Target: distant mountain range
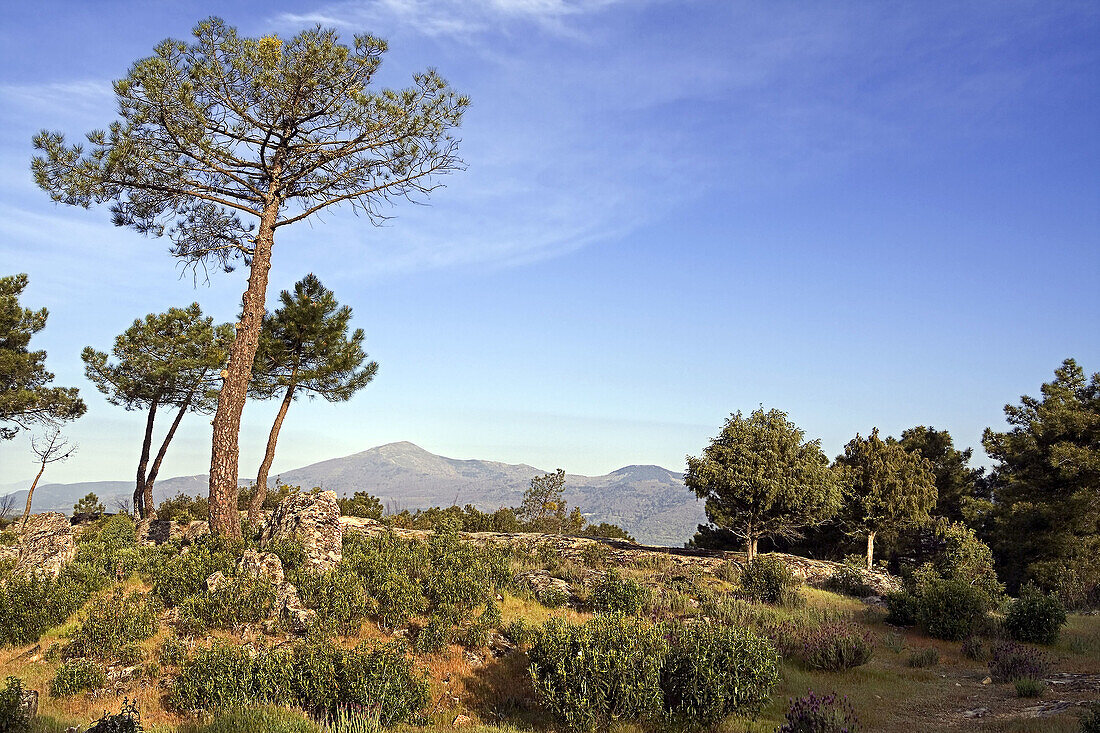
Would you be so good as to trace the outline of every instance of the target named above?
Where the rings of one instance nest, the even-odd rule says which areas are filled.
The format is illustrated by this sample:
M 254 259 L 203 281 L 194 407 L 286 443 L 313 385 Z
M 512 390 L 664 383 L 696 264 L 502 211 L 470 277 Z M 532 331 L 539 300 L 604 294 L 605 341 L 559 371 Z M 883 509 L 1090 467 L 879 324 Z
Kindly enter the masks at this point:
M 383 445 L 349 456 L 324 461 L 279 474 L 282 482 L 307 488 L 318 486 L 342 495 L 364 490 L 380 498 L 388 511 L 471 504 L 485 511 L 519 504 L 532 478 L 547 472 L 529 465 L 477 460 L 458 460 L 435 455 L 408 441 Z M 619 524 L 644 544 L 680 546 L 693 535 L 698 524 L 705 521 L 703 506 L 683 484 L 683 475 L 655 465 L 626 466 L 604 476 L 567 475 L 565 498 L 572 505 L 578 506 L 591 523 L 608 522 Z M 46 484 L 35 489 L 34 510 L 71 512 L 74 502 L 93 491 L 110 511 L 117 499 L 126 499 L 133 493 L 133 481 L 102 481 L 65 484 Z M 155 501 L 179 494 L 199 495 L 207 492 L 206 475 L 160 479 L 155 486 Z M 0 496 L 14 494 L 17 508 L 24 506 L 27 491 L 19 484 L 0 485 Z

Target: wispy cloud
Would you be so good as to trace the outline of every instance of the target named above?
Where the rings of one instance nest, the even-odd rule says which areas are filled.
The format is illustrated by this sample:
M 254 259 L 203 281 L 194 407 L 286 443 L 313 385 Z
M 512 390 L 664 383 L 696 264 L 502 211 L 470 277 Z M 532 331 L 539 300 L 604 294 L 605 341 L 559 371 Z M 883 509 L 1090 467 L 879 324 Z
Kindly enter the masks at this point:
M 13 112 L 17 110 L 21 116 L 30 111 L 64 110 L 69 114 L 96 111 L 101 115 L 113 107 L 113 90 L 110 82 L 95 79 L 35 84 L 0 84 L 0 107 Z
M 347 0 L 322 6 L 315 11 L 300 13 L 287 12 L 277 15 L 272 22 L 276 27 L 299 28 L 305 23 L 356 29 L 367 27 L 403 27 L 429 37 L 447 37 L 470 40 L 480 34 L 500 29 L 502 23 L 530 23 L 561 34 L 572 34 L 576 31 L 565 24 L 566 19 L 599 12 L 624 0 Z

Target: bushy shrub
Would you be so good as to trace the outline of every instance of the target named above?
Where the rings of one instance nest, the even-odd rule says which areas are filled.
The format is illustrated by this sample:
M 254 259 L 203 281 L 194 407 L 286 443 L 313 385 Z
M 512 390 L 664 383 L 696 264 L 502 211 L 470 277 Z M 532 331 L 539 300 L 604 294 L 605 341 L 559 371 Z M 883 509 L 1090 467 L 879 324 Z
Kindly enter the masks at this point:
M 105 587 L 109 581 L 102 568 L 77 560 L 66 565 L 56 579 L 37 575 L 25 576 L 12 576 L 0 585 L 0 645 L 19 644 L 37 640 L 45 631 L 64 622 L 86 602 L 90 596 Z
M 175 496 L 164 500 L 156 509 L 157 519 L 187 523 L 194 521 L 206 521 L 209 516 L 209 507 L 208 500 L 205 496 L 192 497 L 179 493 Z
M 856 733 L 862 729 L 847 697 L 839 698 L 833 693 L 819 697 L 811 690 L 806 696 L 791 700 L 783 724 L 777 729 L 777 733 Z
M 507 556 L 501 548 L 494 546 L 479 547 L 462 541 L 454 528 L 444 527 L 435 530 L 427 544 L 428 562 L 424 579 L 424 594 L 427 599 L 430 615 L 446 619 L 457 625 L 468 619 L 471 612 L 494 598 L 497 590 L 505 587 L 510 578 Z
M 907 660 L 907 666 L 915 668 L 921 668 L 933 666 L 939 663 L 939 653 L 937 649 L 929 647 L 911 653 Z
M 599 615 L 582 625 L 573 625 L 558 619 L 551 619 L 541 630 L 528 653 L 531 674 L 536 692 L 545 709 L 571 730 L 595 730 L 618 718 L 644 719 L 658 716 L 662 710 L 661 671 L 668 648 L 668 642 L 658 628 L 646 622 L 616 615 Z
M 165 544 L 160 547 L 160 554 L 155 562 L 150 563 L 149 571 L 152 579 L 153 591 L 168 606 L 178 606 L 184 599 L 197 594 L 203 590 L 205 581 L 212 574 L 219 571 L 231 576 L 244 549 L 243 541 L 211 534 L 200 537 L 184 551 L 174 544 Z
M 320 617 L 336 631 L 345 634 L 353 634 L 359 631 L 363 619 L 369 614 L 371 608 L 364 582 L 346 565 L 340 564 L 331 570 L 323 572 L 304 571 L 296 576 L 295 583 L 300 597 L 305 606 L 316 611 Z
M 988 665 L 992 679 L 996 682 L 1013 682 L 1020 679 L 1041 679 L 1050 672 L 1051 664 L 1050 658 L 1040 651 L 1011 642 L 1003 642 L 993 646 L 991 650 L 991 657 Z
M 883 597 L 887 608 L 887 614 L 884 622 L 897 626 L 914 626 L 917 621 L 917 597 L 905 590 L 900 590 L 888 593 Z
M 0 731 L 7 733 L 30 733 L 30 717 L 23 703 L 24 688 L 21 680 L 10 675 L 6 680 L 4 688 L 0 690 Z
M 260 622 L 270 615 L 276 596 L 276 589 L 266 578 L 251 576 L 237 576 L 228 578 L 213 591 L 207 590 L 186 598 L 179 605 L 179 629 L 186 633 L 199 633 L 212 629 L 232 629 L 240 625 Z
M 1056 595 L 1044 595 L 1034 585 L 1028 584 L 1021 589 L 1020 596 L 1010 604 L 1003 622 L 1003 628 L 1014 640 L 1049 645 L 1056 643 L 1067 618 L 1065 609 Z
M 388 725 L 410 721 L 428 701 L 428 688 L 425 678 L 413 670 L 402 647 L 393 644 L 375 647 L 362 644 L 354 650 L 345 650 L 328 641 L 308 638 L 287 651 L 262 650 L 252 655 L 245 649 L 219 642 L 192 655 L 180 668 L 169 695 L 169 704 L 178 711 L 227 710 L 259 703 L 293 704 L 318 714 L 331 713 L 340 705 L 384 703 L 382 723 Z
M 127 595 L 117 590 L 110 594 L 100 603 L 95 604 L 85 612 L 79 626 L 61 652 L 65 658 L 84 657 L 107 661 L 115 659 L 123 648 L 130 643 L 147 639 L 156 634 L 159 626 L 158 618 L 161 608 L 158 598 L 135 591 Z
M 797 604 L 800 598 L 797 591 L 801 583 L 787 565 L 777 558 L 769 555 L 758 555 L 743 568 L 740 578 L 740 584 L 745 597 L 753 601 L 781 605 Z
M 427 623 L 417 631 L 414 643 L 415 652 L 422 654 L 435 654 L 443 651 L 451 639 L 449 632 L 451 628 L 450 624 L 438 618 L 430 618 Z
M 144 729 L 141 724 L 140 715 L 136 703 L 124 698 L 124 702 L 119 712 L 114 714 L 106 713 L 91 725 L 85 733 L 142 733 Z
M 863 665 L 871 659 L 874 649 L 874 642 L 870 632 L 852 623 L 844 621 L 836 621 L 814 626 L 799 626 L 788 622 L 770 628 L 769 633 L 784 657 L 797 660 L 808 669 L 834 671 L 848 669 Z
M 1040 697 L 1046 690 L 1046 685 L 1042 681 L 1029 678 L 1017 679 L 1014 684 L 1017 697 L 1026 698 Z
M 136 529 L 132 518 L 126 514 L 116 514 L 108 519 L 98 533 L 96 540 L 109 548 L 116 549 L 133 547 L 137 544 Z
M 513 643 L 521 647 L 532 643 L 537 636 L 539 630 L 538 627 L 531 624 L 521 618 L 511 621 L 503 630 L 504 636 Z
M 1056 595 L 1066 609 L 1077 611 L 1092 608 L 1100 608 L 1100 559 L 1086 553 L 1085 557 L 1066 561 L 1041 561 L 1028 566 L 1029 575 L 1039 587 Z
M 940 576 L 948 580 L 959 580 L 987 595 L 989 607 L 996 607 L 1004 596 L 1004 586 L 997 578 L 991 549 L 977 537 L 973 529 L 960 522 L 950 522 L 942 520 L 936 524 L 935 535 L 938 542 L 942 543 L 942 549 L 934 555 L 933 566 Z
M 695 727 L 711 727 L 732 713 L 755 714 L 767 702 L 779 675 L 779 657 L 774 647 L 768 639 L 749 630 L 725 626 L 698 625 L 675 627 L 670 635 L 670 648 L 662 668 L 660 678 L 664 709 L 675 721 Z
M 593 589 L 590 600 L 593 608 L 596 612 L 621 613 L 632 615 L 636 615 L 643 609 L 650 597 L 650 592 L 634 580 L 623 577 L 615 568 L 607 572 L 605 576 Z
M 427 604 L 420 582 L 419 572 L 427 561 L 421 543 L 402 541 L 392 533 L 368 538 L 357 535 L 345 538 L 342 563 L 352 570 L 362 580 L 371 603 L 371 611 L 384 628 L 395 628 L 407 622 L 410 617 L 421 613 Z
M 104 669 L 97 663 L 89 659 L 80 658 L 67 661 L 60 665 L 51 684 L 51 694 L 55 697 L 69 697 L 85 690 L 102 688 L 106 682 Z

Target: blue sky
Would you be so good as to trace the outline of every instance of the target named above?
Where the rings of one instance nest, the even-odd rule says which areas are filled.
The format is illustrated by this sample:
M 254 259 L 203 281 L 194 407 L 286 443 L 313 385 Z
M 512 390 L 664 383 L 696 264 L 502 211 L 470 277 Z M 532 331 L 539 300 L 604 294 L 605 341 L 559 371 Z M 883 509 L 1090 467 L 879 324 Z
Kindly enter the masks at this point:
M 222 321 L 234 318 L 246 275 L 240 270 L 195 286 L 167 253 L 167 243 L 110 226 L 107 210 L 58 208 L 32 183 L 30 138 L 39 128 L 61 129 L 74 138 L 113 119 L 109 84 L 164 37 L 188 38 L 195 21 L 216 13 L 248 35 L 291 34 L 316 23 L 389 39 L 381 83 L 402 87 L 414 72 L 432 65 L 473 101 L 460 132 L 467 171 L 451 176 L 426 206 L 400 205 L 381 229 L 343 209 L 279 232 L 269 298 L 311 270 L 353 309 L 380 375 L 350 403 L 299 402 L 289 413 L 272 473 L 396 440 L 411 440 L 435 452 L 598 474 L 635 462 L 682 469 L 684 454 L 699 452 L 731 411 L 778 406 L 834 456 L 853 434 L 927 424 L 949 429 L 960 444 L 978 446 L 982 427 L 1003 425 L 1001 407 L 1040 386 L 1067 355 L 1100 371 L 1100 6 L 1091 2 L 684 2 L 592 0 L 353 0 L 332 3 L 58 2 L 7 8 L 0 40 L 0 272 L 28 272 L 27 306 L 50 308 L 49 326 L 36 340 L 61 385 L 81 385 L 90 411 L 69 429 L 81 452 L 46 478 L 67 481 L 123 478 L 134 474 L 143 416 L 112 407 L 82 378 L 81 347 L 105 348 L 137 316 L 196 301 Z M 209 418 L 186 418 L 161 475 L 204 473 L 209 463 Z M 254 476 L 275 405 L 248 405 L 242 437 L 242 477 Z M 3 483 L 34 475 L 25 435 L 0 447 Z

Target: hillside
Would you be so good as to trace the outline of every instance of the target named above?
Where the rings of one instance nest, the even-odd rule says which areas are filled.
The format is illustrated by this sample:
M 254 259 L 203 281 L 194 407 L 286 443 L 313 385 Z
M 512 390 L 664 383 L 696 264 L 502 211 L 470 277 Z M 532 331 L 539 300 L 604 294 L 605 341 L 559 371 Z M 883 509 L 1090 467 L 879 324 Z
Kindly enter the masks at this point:
M 340 458 L 327 460 L 278 474 L 282 482 L 305 487 L 319 486 L 340 494 L 366 491 L 379 497 L 388 511 L 471 504 L 485 511 L 519 504 L 531 478 L 549 471 L 525 464 L 509 464 L 484 460 L 461 460 L 436 455 L 410 442 L 395 442 Z M 567 475 L 566 500 L 580 508 L 591 522 L 619 523 L 644 544 L 679 546 L 692 536 L 698 524 L 705 520 L 702 505 L 683 485 L 682 474 L 656 466 L 634 464 L 601 476 Z M 133 491 L 132 481 L 103 481 L 66 484 L 46 484 L 36 489 L 35 511 L 71 511 L 72 505 L 89 492 L 95 492 L 110 510 L 117 499 L 127 498 Z M 201 475 L 158 480 L 154 495 L 158 502 L 177 493 L 196 495 L 206 492 L 206 476 Z M 14 493 L 17 508 L 25 502 L 26 492 L 15 485 L 0 487 Z

